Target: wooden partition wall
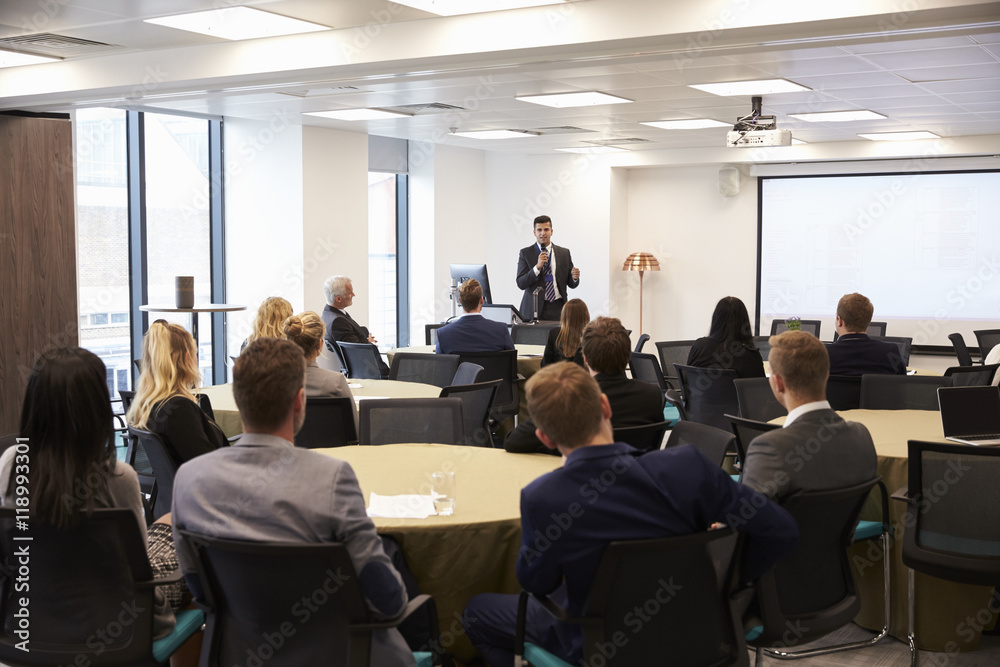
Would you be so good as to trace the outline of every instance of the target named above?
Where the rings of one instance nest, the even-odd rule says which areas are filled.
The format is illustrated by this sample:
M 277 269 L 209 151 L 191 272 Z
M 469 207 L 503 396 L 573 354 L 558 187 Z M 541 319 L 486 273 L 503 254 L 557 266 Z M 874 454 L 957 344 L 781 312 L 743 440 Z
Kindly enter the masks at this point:
M 68 115 L 0 115 L 0 435 L 16 432 L 28 374 L 36 358 L 47 349 L 78 345 L 77 286 L 75 252 L 75 222 L 72 141 L 71 125 Z

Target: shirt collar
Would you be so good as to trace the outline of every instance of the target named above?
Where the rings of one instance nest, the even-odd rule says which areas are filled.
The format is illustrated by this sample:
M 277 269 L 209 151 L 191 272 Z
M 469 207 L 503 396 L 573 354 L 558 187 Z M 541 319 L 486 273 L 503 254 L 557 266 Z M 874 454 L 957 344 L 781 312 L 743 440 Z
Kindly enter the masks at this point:
M 795 408 L 789 412 L 783 427 L 787 427 L 796 420 L 807 413 L 814 411 L 826 409 L 831 409 L 830 403 L 826 400 L 816 401 L 803 404 Z
M 564 467 L 571 465 L 575 463 L 598 458 L 618 456 L 627 456 L 636 452 L 636 450 L 628 444 L 621 442 L 603 445 L 593 445 L 581 446 L 569 453 Z
M 279 436 L 259 433 L 244 433 L 239 439 L 232 443 L 233 446 L 281 446 L 294 447 L 294 443 L 290 442 Z

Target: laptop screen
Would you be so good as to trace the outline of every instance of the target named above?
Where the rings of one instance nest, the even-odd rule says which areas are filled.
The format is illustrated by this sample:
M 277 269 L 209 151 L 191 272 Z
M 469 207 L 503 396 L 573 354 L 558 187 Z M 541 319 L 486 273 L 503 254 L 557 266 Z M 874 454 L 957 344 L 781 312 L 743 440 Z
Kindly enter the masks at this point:
M 1000 433 L 1000 386 L 972 386 L 970 387 L 942 387 L 938 389 L 938 396 L 944 436 L 962 436 Z

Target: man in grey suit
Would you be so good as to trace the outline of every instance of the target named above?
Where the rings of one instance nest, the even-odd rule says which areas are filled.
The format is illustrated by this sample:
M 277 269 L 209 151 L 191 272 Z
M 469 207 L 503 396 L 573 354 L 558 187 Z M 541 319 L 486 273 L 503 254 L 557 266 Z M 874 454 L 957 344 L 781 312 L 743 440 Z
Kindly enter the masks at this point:
M 825 490 L 848 487 L 874 478 L 876 474 L 877 456 L 871 437 L 866 427 L 859 423 L 846 421 L 833 411 L 825 398 L 825 389 L 829 371 L 829 358 L 823 344 L 810 333 L 799 331 L 789 331 L 770 338 L 770 384 L 775 397 L 789 411 L 783 428 L 761 434 L 749 444 L 742 470 L 742 482 L 772 499 L 780 500 L 797 491 Z
M 200 584 L 193 575 L 194 551 L 177 530 L 182 529 L 214 537 L 258 542 L 273 541 L 313 543 L 344 542 L 370 609 L 379 617 L 399 614 L 409 601 L 401 578 L 385 551 L 368 514 L 354 471 L 346 462 L 292 445 L 295 433 L 303 423 L 305 412 L 304 378 L 305 360 L 300 348 L 290 341 L 264 338 L 252 342 L 240 355 L 234 368 L 233 394 L 243 423 L 244 434 L 235 445 L 194 459 L 178 468 L 175 480 L 172 513 L 178 560 L 195 596 L 200 597 Z M 412 654 L 397 629 L 377 630 L 373 635 L 371 664 L 391 667 L 416 665 Z M 281 650 L 288 664 L 315 664 L 315 647 L 298 645 L 292 639 Z
M 533 232 L 536 239 L 536 243 L 521 250 L 519 254 L 516 281 L 518 288 L 524 290 L 520 307 L 521 318 L 527 321 L 533 320 L 534 312 L 534 290 L 540 289 L 538 305 L 538 320 L 559 321 L 563 306 L 568 299 L 567 288 L 575 288 L 579 285 L 580 269 L 574 266 L 570 252 L 567 248 L 554 246 L 551 242 L 553 231 L 551 219 L 546 214 L 535 218 L 533 222 Z

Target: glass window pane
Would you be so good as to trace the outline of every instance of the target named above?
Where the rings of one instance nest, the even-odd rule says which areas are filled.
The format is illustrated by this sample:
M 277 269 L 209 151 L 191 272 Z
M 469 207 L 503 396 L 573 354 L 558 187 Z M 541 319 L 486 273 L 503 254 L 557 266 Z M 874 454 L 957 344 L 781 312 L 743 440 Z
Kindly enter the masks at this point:
M 378 340 L 380 349 L 395 348 L 397 344 L 396 313 L 397 278 L 396 273 L 396 174 L 369 172 L 369 329 Z

